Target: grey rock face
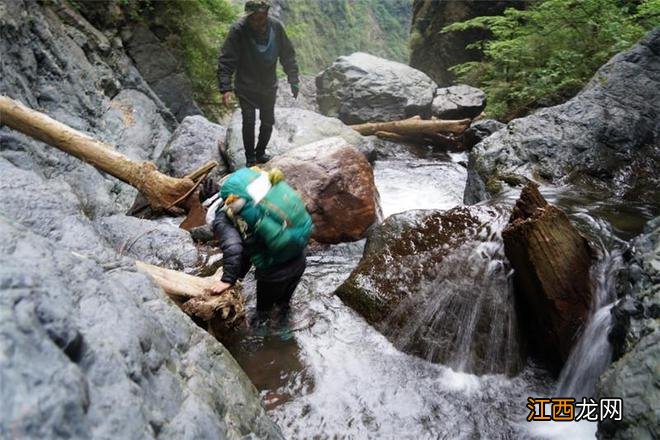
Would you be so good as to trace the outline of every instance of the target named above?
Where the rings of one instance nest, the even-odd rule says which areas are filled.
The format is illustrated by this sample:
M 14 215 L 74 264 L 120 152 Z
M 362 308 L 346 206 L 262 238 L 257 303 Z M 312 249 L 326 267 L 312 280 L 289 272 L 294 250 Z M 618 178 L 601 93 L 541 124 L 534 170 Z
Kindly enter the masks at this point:
M 171 224 L 149 220 L 140 219 L 123 215 L 116 215 L 96 220 L 96 228 L 100 235 L 107 240 L 117 253 L 163 267 L 179 270 L 194 267 L 198 261 L 199 257 L 197 249 L 194 245 L 190 233 Z
M 192 97 L 192 85 L 184 71 L 182 65 L 165 45 L 144 25 L 139 25 L 133 29 L 126 43 L 127 52 L 144 78 L 158 96 L 176 117 L 178 121 L 182 121 L 186 116 L 203 114 Z
M 335 292 L 345 303 L 353 308 L 392 341 L 397 348 L 433 362 L 440 362 L 453 368 L 478 374 L 491 373 L 516 374 L 522 364 L 512 290 L 508 286 L 507 275 L 508 269 L 500 233 L 508 219 L 508 211 L 497 207 L 480 206 L 443 211 L 429 210 L 410 211 L 390 216 L 369 234 L 361 261 L 348 278 Z
M 620 358 L 607 369 L 600 379 L 597 390 L 600 397 L 621 397 L 624 401 L 623 421 L 606 420 L 598 424 L 598 438 L 613 439 L 653 438 L 658 436 L 660 424 L 660 411 L 657 403 L 660 399 L 660 313 L 660 216 L 648 223 L 645 233 L 633 241 L 632 253 L 629 263 L 628 276 L 621 281 L 623 290 L 627 291 L 627 295 L 613 308 L 615 326 L 609 336 L 614 346 L 615 356 Z
M 266 152 L 274 156 L 280 155 L 291 149 L 327 138 L 334 137 L 341 137 L 349 144 L 363 151 L 373 148 L 371 139 L 364 137 L 337 119 L 324 116 L 311 111 L 295 108 L 275 108 L 275 122 L 271 139 Z M 226 143 L 223 147 L 223 153 L 230 170 L 234 170 L 245 165 L 245 156 L 242 138 L 242 123 L 241 114 L 238 110 L 233 116 L 231 123 L 227 131 Z M 255 132 L 258 133 L 259 122 L 256 122 Z
M 241 438 L 251 432 L 261 438 L 281 438 L 278 428 L 268 420 L 252 385 L 226 350 L 210 336 L 197 327 L 145 276 L 135 272 L 131 260 L 121 259 L 100 263 L 36 235 L 2 216 L 0 222 L 0 344 L 4 354 L 0 359 L 0 378 L 3 406 L 0 416 L 1 437 L 40 438 Z
M 657 169 L 660 162 L 660 120 L 658 116 L 660 99 L 660 29 L 655 29 L 630 50 L 617 55 L 601 68 L 582 92 L 565 104 L 541 110 L 530 116 L 512 121 L 507 126 L 475 146 L 471 153 L 471 167 L 474 173 L 466 188 L 466 195 L 473 194 L 478 199 L 483 199 L 504 189 L 507 175 L 520 175 L 542 182 L 573 183 L 607 197 L 644 203 L 653 203 L 658 200 L 659 183 Z
M 107 133 L 106 141 L 116 146 L 118 151 L 136 161 L 152 161 L 159 158 L 170 136 L 170 132 L 162 118 L 159 114 L 157 104 L 150 98 L 140 91 L 128 89 L 120 92 L 110 101 L 108 109 L 101 119 L 99 128 Z
M 294 99 L 291 90 L 290 86 L 286 78 L 280 79 L 278 83 L 277 99 L 276 104 L 279 107 L 286 107 L 299 108 L 315 112 L 318 112 L 318 107 L 316 101 L 316 88 L 315 79 L 313 76 L 305 75 L 300 75 L 300 90 L 297 99 Z
M 159 154 L 175 121 L 171 115 L 140 76 L 128 57 L 117 47 L 66 4 L 56 2 L 43 8 L 31 0 L 3 2 L 3 15 L 0 21 L 0 58 L 3 66 L 0 78 L 0 92 L 100 140 L 117 144 L 118 148 L 134 159 L 153 159 Z M 133 188 L 113 178 L 103 175 L 91 166 L 58 150 L 5 128 L 0 127 L 0 155 L 25 170 L 34 170 L 41 175 L 50 178 L 58 177 L 69 183 L 84 206 L 85 212 L 93 217 L 125 211 L 132 203 L 136 193 Z
M 456 119 L 473 118 L 477 116 L 482 112 L 486 105 L 486 96 L 484 92 L 477 88 L 465 85 L 458 85 L 444 88 L 438 88 L 432 103 L 432 111 L 433 115 L 441 119 Z
M 497 131 L 505 127 L 507 125 L 495 120 L 479 120 L 479 121 L 472 123 L 468 129 L 464 133 L 464 146 L 468 151 L 483 140 Z
M 348 56 L 339 57 L 333 64 L 316 77 L 317 101 L 320 111 L 325 115 L 338 118 L 347 124 L 355 124 L 369 122 L 398 120 L 415 115 L 430 117 L 433 95 L 437 86 L 427 75 L 406 65 L 359 52 Z
M 121 240 L 145 223 L 116 214 L 131 204 L 134 190 L 73 157 L 3 127 L 0 131 L 0 360 L 0 438 L 243 438 L 250 435 L 260 438 L 282 438 L 279 430 L 266 416 L 253 386 L 226 350 L 178 309 L 148 277 L 135 272 L 134 260 L 119 255 L 97 231 L 105 220 L 110 239 Z M 100 140 L 115 143 L 120 150 L 136 160 L 156 159 L 176 121 L 141 77 L 116 40 L 109 41 L 64 2 L 16 1 L 0 3 L 0 94 L 6 94 Z M 165 264 L 188 264 L 190 241 L 169 227 L 144 249 L 138 240 L 129 250 L 155 254 Z
M 185 118 L 175 131 L 164 149 L 163 154 L 159 162 L 160 168 L 169 175 L 180 177 L 192 172 L 211 160 L 215 160 L 220 164 L 211 172 L 211 177 L 221 177 L 227 173 L 227 168 L 220 154 L 220 144 L 224 143 L 227 129 L 219 125 L 212 123 L 202 116 L 190 116 Z

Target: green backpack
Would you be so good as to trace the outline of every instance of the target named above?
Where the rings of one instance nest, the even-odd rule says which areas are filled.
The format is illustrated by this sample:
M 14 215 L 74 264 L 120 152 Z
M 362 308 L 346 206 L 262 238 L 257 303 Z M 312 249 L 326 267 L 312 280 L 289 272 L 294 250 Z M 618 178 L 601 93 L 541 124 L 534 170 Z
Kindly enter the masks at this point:
M 229 176 L 222 185 L 220 195 L 225 201 L 225 208 L 245 239 L 247 233 L 256 234 L 265 245 L 265 251 L 251 255 L 251 261 L 257 268 L 265 269 L 292 259 L 301 253 L 308 243 L 313 229 L 312 220 L 299 194 L 284 181 L 280 170 L 272 170 L 269 174 L 250 168 L 242 168 Z M 245 202 L 238 212 L 231 212 L 232 199 L 242 198 Z M 253 198 L 255 186 L 262 190 L 258 202 Z M 242 219 L 247 226 L 247 231 L 238 224 Z

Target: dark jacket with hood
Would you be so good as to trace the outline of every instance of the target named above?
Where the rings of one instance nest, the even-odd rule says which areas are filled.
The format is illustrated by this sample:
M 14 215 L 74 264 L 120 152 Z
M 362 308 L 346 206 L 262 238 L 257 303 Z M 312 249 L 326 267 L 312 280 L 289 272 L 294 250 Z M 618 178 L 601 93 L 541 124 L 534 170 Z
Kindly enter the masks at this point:
M 285 31 L 282 22 L 268 16 L 268 31 L 273 33 L 276 55 L 273 59 L 263 56 L 257 51 L 254 33 L 250 28 L 245 16 L 233 24 L 221 49 L 218 61 L 218 77 L 219 89 L 221 93 L 234 90 L 232 83 L 232 77 L 235 72 L 235 90 L 238 95 L 242 91 L 249 92 L 274 93 L 277 88 L 276 66 L 278 57 L 290 84 L 297 84 L 299 80 L 299 71 L 295 56 L 295 51 Z
M 253 253 L 261 251 L 264 245 L 255 237 L 249 242 L 244 241 L 240 233 L 236 228 L 234 224 L 220 207 L 217 211 L 213 225 L 213 232 L 220 242 L 223 253 L 223 275 L 221 280 L 232 285 L 239 279 L 244 278 L 251 266 L 250 257 Z M 255 279 L 272 282 L 278 282 L 301 275 L 304 271 L 306 266 L 306 259 L 304 251 L 298 256 L 286 262 L 265 270 L 257 268 L 255 274 Z

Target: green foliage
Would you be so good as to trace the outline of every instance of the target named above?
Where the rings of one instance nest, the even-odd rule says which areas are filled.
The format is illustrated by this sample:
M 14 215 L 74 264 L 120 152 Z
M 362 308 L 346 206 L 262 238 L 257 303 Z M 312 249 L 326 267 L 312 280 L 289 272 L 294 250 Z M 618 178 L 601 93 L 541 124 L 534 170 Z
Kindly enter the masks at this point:
M 182 60 L 185 71 L 192 82 L 194 98 L 209 117 L 213 118 L 221 115 L 224 110 L 220 105 L 221 100 L 217 88 L 216 72 L 218 51 L 231 25 L 238 15 L 236 8 L 227 0 L 107 0 L 120 7 L 125 17 L 134 22 L 143 22 L 152 29 L 160 29 L 159 37 L 166 36 L 165 44 Z
M 287 32 L 294 44 L 302 73 L 315 74 L 329 65 L 339 56 L 361 51 L 402 62 L 408 62 L 408 37 L 412 0 L 289 0 L 283 18 Z
M 507 120 L 517 117 L 538 106 L 555 104 L 577 93 L 592 76 L 598 68 L 614 54 L 631 46 L 649 29 L 659 24 L 660 0 L 647 0 L 640 3 L 613 0 L 543 0 L 532 5 L 526 10 L 507 9 L 502 16 L 483 16 L 444 27 L 443 32 L 461 31 L 475 28 L 488 29 L 492 34 L 492 39 L 476 43 L 470 46 L 484 51 L 484 61 L 460 64 L 450 69 L 457 75 L 458 80 L 484 89 L 488 97 L 487 113 L 492 117 Z

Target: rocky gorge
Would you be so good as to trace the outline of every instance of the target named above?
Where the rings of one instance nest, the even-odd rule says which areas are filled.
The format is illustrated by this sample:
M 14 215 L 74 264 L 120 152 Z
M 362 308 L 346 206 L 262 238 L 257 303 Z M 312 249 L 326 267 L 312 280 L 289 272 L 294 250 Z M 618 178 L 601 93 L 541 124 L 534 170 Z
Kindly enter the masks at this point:
M 149 278 L 135 270 L 135 259 L 197 275 L 217 262 L 199 235 L 177 227 L 183 218 L 139 219 L 126 214 L 138 191 L 86 163 L 0 125 L 0 354 L 0 436 L 38 438 L 250 438 L 373 437 L 538 438 L 535 425 L 523 426 L 526 397 L 555 394 L 557 368 L 583 373 L 590 361 L 575 355 L 596 311 L 607 307 L 603 343 L 612 354 L 599 371 L 589 371 L 595 387 L 573 391 L 594 397 L 624 397 L 624 421 L 599 423 L 598 438 L 653 438 L 658 428 L 658 194 L 660 32 L 655 31 L 601 68 L 590 84 L 571 101 L 504 124 L 488 120 L 474 121 L 463 137 L 468 153 L 450 153 L 361 135 L 345 124 L 410 117 L 476 118 L 484 107 L 484 94 L 468 86 L 443 87 L 411 67 L 359 53 L 342 57 L 313 79 L 307 77 L 303 103 L 280 100 L 270 150 L 276 156 L 266 167 L 279 167 L 303 197 L 318 229 L 309 254 L 309 268 L 294 299 L 294 339 L 252 335 L 222 345 L 193 322 Z M 216 179 L 244 165 L 239 113 L 220 124 L 206 120 L 192 100 L 184 77 L 165 55 L 166 74 L 149 64 L 158 38 L 143 29 L 125 33 L 98 24 L 92 14 L 59 0 L 45 3 L 23 0 L 0 3 L 0 92 L 113 146 L 135 161 L 153 161 L 167 174 L 181 177 L 213 158 L 221 164 L 212 172 Z M 581 274 L 571 260 L 561 271 L 574 274 L 578 307 L 556 296 L 539 260 L 521 254 L 547 241 L 547 232 L 527 233 L 529 221 L 548 217 L 573 231 Z M 520 310 L 521 274 L 535 274 L 541 286 L 523 314 Z M 254 281 L 248 278 L 244 286 L 249 312 L 254 302 Z M 558 322 L 565 310 L 576 311 L 569 324 Z M 514 203 L 527 197 L 538 203 L 527 207 Z M 585 433 L 592 438 L 597 427 L 589 423 Z M 529 330 L 542 321 L 538 336 Z

